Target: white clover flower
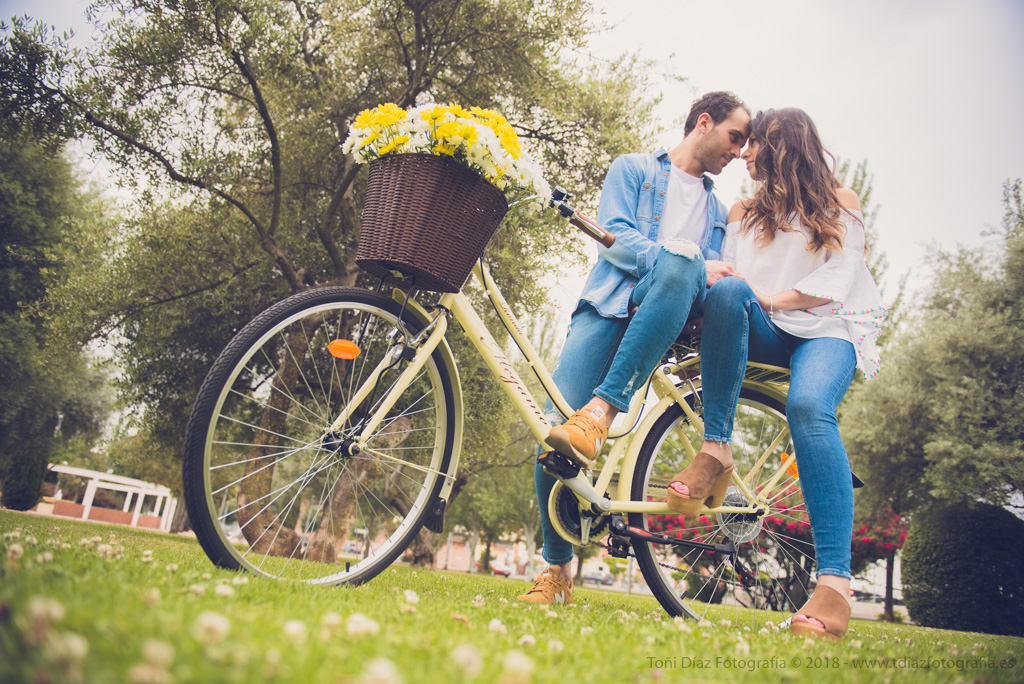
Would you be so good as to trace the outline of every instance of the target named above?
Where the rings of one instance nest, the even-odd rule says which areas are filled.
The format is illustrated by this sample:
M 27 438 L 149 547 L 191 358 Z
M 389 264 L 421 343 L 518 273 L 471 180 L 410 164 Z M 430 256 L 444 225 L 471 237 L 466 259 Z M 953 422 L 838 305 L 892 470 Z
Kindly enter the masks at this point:
M 225 597 L 231 597 L 235 595 L 235 591 L 230 585 L 224 584 L 217 584 L 214 591 L 215 595 Z
M 38 539 L 34 536 L 29 535 L 25 537 L 24 542 L 28 545 L 34 546 L 38 544 Z
M 360 676 L 359 681 L 365 684 L 401 684 L 402 680 L 400 673 L 397 667 L 391 660 L 384 658 L 380 658 L 370 662 Z
M 207 644 L 218 644 L 226 638 L 231 628 L 231 624 L 227 617 L 211 611 L 206 611 L 199 615 L 193 628 L 192 633 L 195 638 L 202 643 Z
M 556 611 L 550 610 L 549 609 L 546 613 L 546 617 L 554 619 L 558 619 L 559 615 Z
M 148 639 L 142 644 L 143 656 L 146 663 L 164 668 L 170 665 L 173 660 L 174 654 L 174 649 L 172 645 L 165 641 L 154 639 Z
M 414 606 L 418 604 L 420 600 L 419 596 L 415 591 L 411 590 L 404 590 L 404 598 L 406 603 Z
M 193 584 L 189 587 L 188 591 L 193 594 L 199 596 L 203 595 L 205 592 L 205 587 L 201 585 L 197 584 Z
M 298 645 L 305 643 L 307 636 L 307 629 L 305 623 L 299 620 L 290 620 L 285 623 L 283 629 L 284 635 L 287 640 L 293 644 Z
M 161 592 L 156 588 L 150 588 L 143 592 L 142 598 L 144 605 L 153 605 L 160 602 L 161 598 Z
M 25 616 L 27 623 L 27 636 L 30 644 L 37 645 L 42 643 L 53 625 L 59 622 L 64 618 L 65 610 L 62 604 L 51 598 L 40 596 L 34 596 L 28 603 L 25 610 Z
M 484 598 L 479 594 L 475 596 L 472 605 L 475 607 L 480 607 L 484 606 L 485 602 Z
M 507 634 L 507 628 L 498 618 L 494 618 L 489 622 L 488 627 L 489 631 L 498 633 L 503 634 Z
M 53 561 L 53 554 L 49 550 L 35 556 L 35 561 L 40 564 Z
M 525 634 L 517 641 L 518 645 L 526 647 L 534 646 L 536 643 L 536 638 L 529 634 Z
M 210 573 L 206 572 L 201 575 L 202 579 L 207 580 L 211 579 L 211 577 L 212 577 Z
M 248 577 L 239 575 L 234 577 L 231 582 L 232 584 L 237 586 L 242 585 L 247 585 L 250 581 Z
M 484 662 L 482 654 L 475 646 L 468 644 L 462 644 L 453 649 L 451 654 L 451 658 L 467 679 L 474 679 L 482 670 Z
M 170 563 L 165 566 L 165 570 L 170 573 L 178 572 L 177 571 L 179 566 L 175 563 Z
M 528 681 L 534 669 L 534 664 L 532 660 L 522 652 L 517 650 L 513 650 L 506 653 L 504 659 L 504 666 L 503 673 L 505 677 L 513 681 Z
M 20 539 L 21 533 L 21 529 L 16 529 L 9 532 L 4 533 L 4 539 L 8 541 L 15 541 Z
M 750 648 L 748 643 L 744 640 L 740 639 L 737 644 L 735 651 L 737 655 L 745 656 L 750 654 Z
M 356 613 L 349 617 L 346 623 L 346 630 L 349 635 L 375 635 L 379 633 L 379 624 L 374 620 L 362 614 Z
M 153 555 L 151 550 L 143 550 L 141 558 L 141 562 L 147 563 L 153 561 Z
M 14 543 L 9 546 L 7 554 L 7 559 L 13 562 L 18 560 L 24 555 L 24 550 L 23 546 L 19 543 Z
M 547 646 L 548 650 L 556 653 L 561 653 L 564 649 L 564 643 L 557 639 L 553 639 L 547 642 Z
M 328 612 L 322 616 L 320 623 L 322 627 L 331 632 L 334 632 L 341 628 L 343 621 L 342 617 L 338 613 L 332 612 Z
M 588 636 L 593 633 L 593 628 L 589 626 L 585 626 L 581 628 L 580 633 L 581 636 Z

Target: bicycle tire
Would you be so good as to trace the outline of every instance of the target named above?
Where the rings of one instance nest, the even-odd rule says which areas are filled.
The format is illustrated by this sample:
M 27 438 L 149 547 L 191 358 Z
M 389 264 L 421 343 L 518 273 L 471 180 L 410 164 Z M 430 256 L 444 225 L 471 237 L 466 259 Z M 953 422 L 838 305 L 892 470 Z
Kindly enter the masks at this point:
M 436 350 L 366 444 L 369 448 L 353 456 L 339 446 L 341 440 L 359 432 L 360 419 L 373 411 L 399 374 L 398 368 L 383 374 L 375 389 L 339 431 L 326 440 L 323 435 L 370 371 L 394 348 L 387 335 L 398 329 L 399 314 L 410 337 L 422 328 L 419 320 L 394 300 L 372 292 L 328 286 L 296 294 L 270 307 L 245 326 L 219 355 L 202 384 L 188 422 L 183 459 L 183 491 L 189 517 L 200 544 L 213 563 L 224 568 L 316 584 L 356 584 L 367 581 L 393 563 L 413 541 L 433 509 L 451 465 L 456 420 L 452 381 L 440 350 Z M 337 359 L 326 346 L 336 338 L 354 342 L 361 352 L 353 360 Z
M 766 498 L 766 514 L 756 520 L 736 514 L 722 513 L 690 517 L 629 513 L 631 526 L 712 545 L 734 540 L 737 554 L 731 556 L 684 547 L 638 543 L 633 546 L 639 567 L 654 596 L 670 615 L 756 627 L 779 624 L 787 618 L 781 611 L 794 611 L 803 605 L 811 592 L 810 574 L 816 555 L 796 470 L 791 467 L 770 492 L 763 489 L 786 455 L 793 453 L 791 438 L 781 430 L 787 427 L 784 403 L 744 384 L 741 389 L 732 441 L 735 468 L 743 478 L 780 433 L 785 435 L 758 473 L 749 490 Z M 702 438 L 678 405 L 672 404 L 655 422 L 640 448 L 630 493 L 634 500 L 665 500 L 669 479 L 684 468 L 691 458 L 678 440 L 687 438 L 698 451 Z M 747 497 L 734 485 L 730 485 L 724 505 L 747 506 Z M 703 413 L 699 387 L 683 395 L 699 416 Z

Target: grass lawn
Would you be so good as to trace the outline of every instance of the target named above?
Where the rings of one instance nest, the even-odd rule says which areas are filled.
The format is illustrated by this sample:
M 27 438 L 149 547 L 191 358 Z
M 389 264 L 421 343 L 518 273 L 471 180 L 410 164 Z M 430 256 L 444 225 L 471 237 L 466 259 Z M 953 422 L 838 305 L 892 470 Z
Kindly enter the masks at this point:
M 514 599 L 527 585 L 517 580 L 394 567 L 362 587 L 312 587 L 238 575 L 212 567 L 195 540 L 146 531 L 0 511 L 0 682 L 307 682 L 341 683 L 378 682 L 658 682 L 699 680 L 758 682 L 929 681 L 1024 682 L 1024 639 L 857 621 L 842 644 L 805 640 L 768 627 L 741 627 L 729 612 L 701 625 L 668 619 L 654 599 L 577 587 L 575 605 L 551 609 L 520 605 Z

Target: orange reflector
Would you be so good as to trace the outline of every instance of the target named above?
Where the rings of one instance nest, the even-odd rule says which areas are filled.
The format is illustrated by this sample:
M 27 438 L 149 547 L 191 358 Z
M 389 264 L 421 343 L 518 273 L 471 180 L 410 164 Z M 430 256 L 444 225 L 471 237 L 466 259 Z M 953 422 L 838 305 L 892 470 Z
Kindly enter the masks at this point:
M 798 470 L 795 459 L 788 467 L 785 472 L 791 477 L 795 479 L 799 479 Z M 781 457 L 782 461 L 784 462 L 789 458 L 789 454 L 782 452 Z
M 338 358 L 351 360 L 360 354 L 361 351 L 356 343 L 346 340 L 336 339 L 328 344 L 328 349 L 332 355 Z

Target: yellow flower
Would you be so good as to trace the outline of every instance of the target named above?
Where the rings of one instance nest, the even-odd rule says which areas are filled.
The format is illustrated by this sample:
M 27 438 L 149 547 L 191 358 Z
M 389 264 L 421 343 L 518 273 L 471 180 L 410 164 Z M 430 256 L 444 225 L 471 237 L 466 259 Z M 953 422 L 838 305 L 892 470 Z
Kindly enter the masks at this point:
M 461 106 L 457 104 L 449 104 L 447 107 L 448 111 L 457 117 L 466 118 L 472 118 L 472 113 L 468 111 Z
M 404 119 L 406 115 L 405 110 L 392 103 L 387 103 L 378 106 L 373 115 L 373 123 L 382 126 L 387 126 L 396 124 Z
M 401 136 L 397 136 L 390 142 L 378 151 L 378 154 L 382 156 L 396 151 L 403 146 L 410 140 L 411 136 L 407 135 L 403 135 Z
M 369 128 L 373 123 L 373 118 L 375 113 L 375 109 L 367 109 L 359 113 L 353 122 L 352 127 L 358 129 L 362 129 Z
M 439 142 L 444 141 L 457 146 L 463 142 L 468 146 L 474 145 L 477 141 L 479 137 L 479 133 L 473 125 L 457 121 L 441 122 L 437 127 L 435 137 Z
M 434 124 L 445 118 L 446 115 L 450 113 L 446 107 L 440 105 L 436 105 L 432 108 L 421 112 L 421 118 L 424 120 Z
M 476 117 L 485 122 L 492 128 L 496 125 L 505 122 L 504 118 L 498 111 L 485 109 L 474 106 L 469 109 Z

